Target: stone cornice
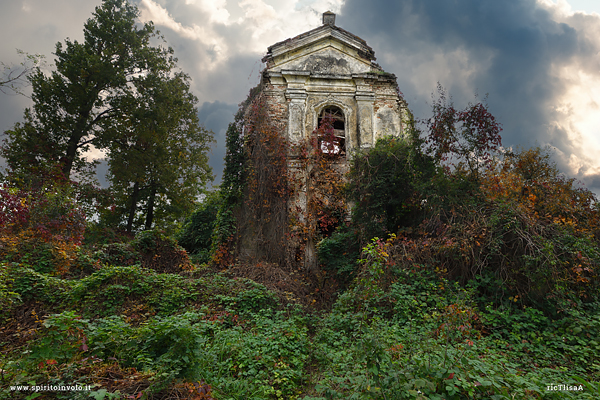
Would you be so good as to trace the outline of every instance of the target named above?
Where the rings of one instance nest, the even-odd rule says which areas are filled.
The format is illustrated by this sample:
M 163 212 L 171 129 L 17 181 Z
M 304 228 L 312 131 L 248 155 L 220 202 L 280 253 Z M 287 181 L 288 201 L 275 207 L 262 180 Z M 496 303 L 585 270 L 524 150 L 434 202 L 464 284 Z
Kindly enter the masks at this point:
M 322 40 L 326 40 L 329 38 L 333 38 L 345 45 L 355 50 L 361 58 L 368 62 L 374 62 L 376 58 L 373 49 L 362 39 L 339 27 L 330 25 L 324 25 L 294 37 L 277 43 L 269 47 L 267 55 L 261 60 L 266 63 L 274 58 L 291 51 L 297 51 L 302 48 L 310 45 Z

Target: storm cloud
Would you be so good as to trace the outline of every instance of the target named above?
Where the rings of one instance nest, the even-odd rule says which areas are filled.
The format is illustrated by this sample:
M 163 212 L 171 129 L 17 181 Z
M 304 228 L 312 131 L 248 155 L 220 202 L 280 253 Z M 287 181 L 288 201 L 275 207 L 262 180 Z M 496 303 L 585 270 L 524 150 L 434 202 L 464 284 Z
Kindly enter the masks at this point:
M 505 146 L 552 146 L 556 153 L 556 160 L 562 170 L 579 179 L 596 192 L 600 192 L 599 180 L 600 126 L 592 122 L 599 119 L 600 71 L 600 16 L 572 13 L 551 3 L 528 0 L 483 1 L 479 0 L 431 1 L 402 0 L 396 1 L 374 0 L 366 8 L 359 0 L 347 0 L 341 11 L 343 23 L 355 33 L 369 41 L 384 68 L 398 76 L 398 83 L 415 114 L 422 118 L 430 114 L 431 95 L 439 82 L 448 90 L 457 106 L 463 107 L 478 94 L 480 98 L 487 94 L 491 111 L 503 125 L 503 142 Z M 591 120 L 585 130 L 577 127 Z
M 192 77 L 192 88 L 199 101 L 199 117 L 206 127 L 214 131 L 217 142 L 212 152 L 210 163 L 220 179 L 227 125 L 250 89 L 258 83 L 262 65 L 260 61 L 268 46 L 319 26 L 321 13 L 330 10 L 338 14 L 336 24 L 366 40 L 375 51 L 379 64 L 387 71 L 397 75 L 400 89 L 417 118 L 426 118 L 430 113 L 431 96 L 439 82 L 446 88 L 459 108 L 487 95 L 491 111 L 503 125 L 503 142 L 505 146 L 553 145 L 559 167 L 566 173 L 583 181 L 587 187 L 600 194 L 600 14 L 573 12 L 567 2 L 546 0 L 374 0 L 367 2 L 356 0 L 137 0 L 142 21 L 152 21 L 175 51 L 181 69 Z M 4 8 L 0 20 L 4 40 L 0 45 L 0 61 L 17 62 L 15 47 L 31 53 L 44 53 L 51 62 L 55 43 L 68 37 L 81 40 L 83 24 L 100 0 L 11 0 Z M 22 109 L 30 104 L 25 97 L 0 95 L 0 129 L 7 129 L 22 118 Z

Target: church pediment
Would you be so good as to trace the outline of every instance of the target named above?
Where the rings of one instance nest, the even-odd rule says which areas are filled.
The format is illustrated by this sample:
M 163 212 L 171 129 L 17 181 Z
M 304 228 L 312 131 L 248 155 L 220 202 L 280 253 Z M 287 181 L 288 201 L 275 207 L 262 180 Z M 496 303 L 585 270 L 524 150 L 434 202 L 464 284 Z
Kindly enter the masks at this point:
M 290 39 L 278 43 L 270 47 L 267 54 L 262 61 L 266 63 L 267 70 L 271 72 L 280 72 L 285 70 L 294 71 L 307 71 L 313 74 L 334 75 L 347 75 L 365 73 L 380 70 L 375 61 L 374 51 L 360 38 L 336 26 L 331 22 L 327 23 L 324 15 L 324 25 Z

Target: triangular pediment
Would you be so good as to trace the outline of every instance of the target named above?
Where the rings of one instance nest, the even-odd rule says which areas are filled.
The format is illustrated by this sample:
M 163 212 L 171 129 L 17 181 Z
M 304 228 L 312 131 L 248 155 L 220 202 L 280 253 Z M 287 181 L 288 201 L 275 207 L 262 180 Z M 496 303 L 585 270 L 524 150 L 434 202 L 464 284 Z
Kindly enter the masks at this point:
M 272 72 L 291 71 L 305 71 L 316 74 L 333 75 L 345 75 L 365 73 L 380 69 L 374 62 L 375 58 L 373 50 L 363 40 L 336 26 L 325 25 L 269 47 L 267 56 L 263 60 L 267 65 L 267 70 Z

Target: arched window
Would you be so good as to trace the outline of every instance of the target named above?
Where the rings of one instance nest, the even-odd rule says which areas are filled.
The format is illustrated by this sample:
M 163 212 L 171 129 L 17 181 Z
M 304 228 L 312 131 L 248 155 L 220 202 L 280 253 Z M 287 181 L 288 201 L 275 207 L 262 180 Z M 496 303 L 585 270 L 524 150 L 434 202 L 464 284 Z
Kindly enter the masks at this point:
M 322 151 L 324 153 L 335 155 L 340 155 L 345 154 L 346 150 L 345 145 L 345 120 L 343 112 L 340 108 L 333 106 L 328 106 L 321 111 L 318 120 L 318 126 L 320 127 L 326 118 L 331 118 L 333 126 L 333 137 L 323 137 L 319 139 L 319 144 Z

